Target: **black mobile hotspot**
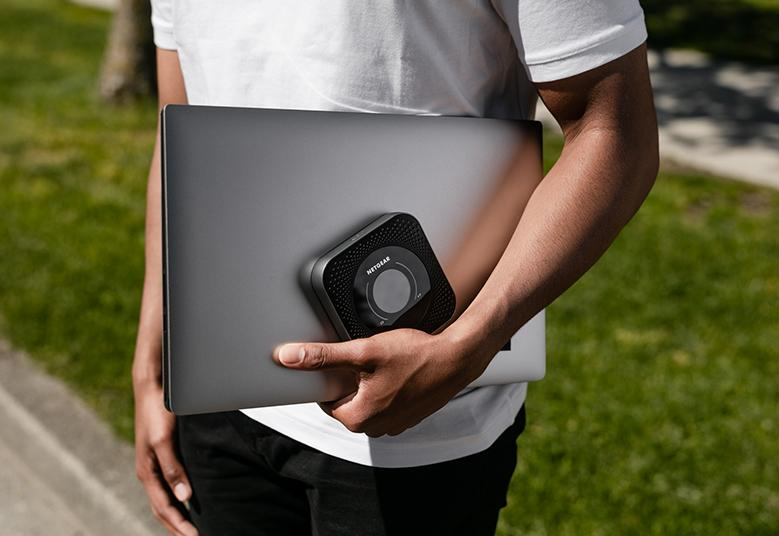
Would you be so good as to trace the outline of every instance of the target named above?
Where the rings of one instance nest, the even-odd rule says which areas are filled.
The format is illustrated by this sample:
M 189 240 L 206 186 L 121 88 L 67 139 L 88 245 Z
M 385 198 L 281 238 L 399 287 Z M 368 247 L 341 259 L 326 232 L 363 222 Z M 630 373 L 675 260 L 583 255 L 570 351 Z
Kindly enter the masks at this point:
M 323 310 L 342 340 L 366 337 L 381 331 L 403 327 L 413 328 L 432 333 L 450 319 L 455 309 L 455 295 L 417 219 L 408 213 L 394 212 L 379 217 L 353 235 L 338 244 L 313 262 L 310 276 L 311 286 Z

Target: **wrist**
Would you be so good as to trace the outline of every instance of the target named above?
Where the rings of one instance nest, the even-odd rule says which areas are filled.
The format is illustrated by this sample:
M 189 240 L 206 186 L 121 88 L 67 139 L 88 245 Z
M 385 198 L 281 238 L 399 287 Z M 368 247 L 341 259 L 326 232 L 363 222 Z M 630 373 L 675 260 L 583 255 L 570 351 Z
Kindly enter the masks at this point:
M 444 341 L 460 364 L 467 370 L 467 377 L 468 383 L 478 377 L 486 368 L 496 352 L 490 352 L 490 348 L 486 341 L 487 330 L 477 322 L 460 317 L 444 329 L 439 335 Z
M 133 386 L 138 387 L 152 385 L 161 386 L 161 345 L 153 344 L 142 344 L 145 339 L 141 338 L 133 360 L 131 372 Z
M 133 385 L 138 386 L 152 384 L 161 385 L 162 347 L 162 315 L 150 312 L 148 307 L 142 311 L 136 342 L 135 352 L 131 370 Z
M 158 367 L 156 370 L 155 368 L 146 364 L 139 364 L 133 363 L 132 372 L 132 381 L 134 389 L 138 389 L 143 387 L 154 386 L 161 387 L 161 375 Z
M 466 356 L 471 361 L 476 360 L 482 370 L 487 367 L 492 359 L 505 344 L 504 335 L 506 339 L 512 335 L 505 332 L 507 314 L 504 303 L 499 300 L 491 300 L 489 304 L 477 297 L 458 318 L 443 330 L 441 334 L 460 354 Z

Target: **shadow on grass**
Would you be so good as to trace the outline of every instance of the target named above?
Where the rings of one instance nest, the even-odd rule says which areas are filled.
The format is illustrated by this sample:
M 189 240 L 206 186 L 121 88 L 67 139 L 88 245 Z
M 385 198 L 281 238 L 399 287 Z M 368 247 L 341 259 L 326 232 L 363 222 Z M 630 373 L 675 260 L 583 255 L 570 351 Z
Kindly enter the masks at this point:
M 712 139 L 726 147 L 738 147 L 748 145 L 761 145 L 769 148 L 779 146 L 779 68 L 749 66 L 739 63 L 709 59 L 702 55 L 660 51 L 652 55 L 654 62 L 652 80 L 659 123 L 679 143 L 695 148 L 703 138 L 710 144 Z M 699 127 L 695 124 L 698 119 L 712 121 L 704 127 Z
M 724 58 L 767 63 L 779 63 L 779 2 L 767 0 L 689 0 L 682 2 L 667 0 L 643 0 L 641 4 L 644 10 L 649 31 L 649 43 L 653 48 L 680 47 L 691 47 Z

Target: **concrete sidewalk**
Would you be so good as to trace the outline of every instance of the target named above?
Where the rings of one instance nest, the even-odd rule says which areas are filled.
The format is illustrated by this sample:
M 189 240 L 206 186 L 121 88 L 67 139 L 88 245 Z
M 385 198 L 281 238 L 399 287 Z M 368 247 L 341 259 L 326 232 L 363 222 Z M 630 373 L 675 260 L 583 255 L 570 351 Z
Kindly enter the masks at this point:
M 658 117 L 661 159 L 722 176 L 772 187 L 779 188 L 779 66 L 753 66 L 737 62 L 719 61 L 697 52 L 676 50 L 662 52 L 650 51 L 648 58 Z M 540 102 L 536 117 L 555 130 L 560 130 L 551 115 Z
M 95 535 L 140 536 L 168 534 L 152 516 L 142 487 L 135 477 L 133 448 L 113 435 L 102 421 L 62 383 L 44 373 L 22 353 L 11 350 L 5 342 L 0 340 L 0 534 L 34 536 L 40 535 L 87 536 Z

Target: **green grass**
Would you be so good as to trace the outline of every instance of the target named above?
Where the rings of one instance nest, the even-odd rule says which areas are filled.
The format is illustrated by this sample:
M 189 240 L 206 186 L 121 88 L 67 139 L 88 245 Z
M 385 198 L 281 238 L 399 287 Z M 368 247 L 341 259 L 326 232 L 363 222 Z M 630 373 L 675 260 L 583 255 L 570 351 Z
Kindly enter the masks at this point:
M 0 320 L 4 334 L 15 344 L 31 351 L 50 371 L 71 383 L 126 439 L 132 436 L 132 405 L 130 371 L 143 269 L 143 229 L 145 178 L 153 145 L 156 105 L 151 101 L 118 110 L 101 104 L 96 97 L 97 74 L 108 18 L 105 14 L 64 3 L 25 1 L 0 6 L 0 236 Z
M 676 47 L 690 48 L 707 52 L 719 57 L 759 63 L 779 63 L 779 0 L 640 0 L 645 13 L 649 36 L 648 40 L 651 47 L 656 48 Z
M 544 381 L 530 385 L 527 405 L 529 426 L 518 442 L 520 459 L 511 487 L 508 507 L 502 513 L 499 534 L 579 535 L 584 534 L 779 534 L 779 421 L 777 417 L 779 358 L 779 193 L 687 173 L 662 172 L 647 202 L 599 263 L 548 309 L 548 374 Z
M 647 202 L 600 262 L 548 310 L 548 375 L 529 389 L 527 430 L 519 439 L 519 461 L 499 527 L 500 535 L 527 534 L 575 535 L 598 534 L 779 534 L 779 440 L 777 416 L 779 361 L 779 193 L 680 171 L 663 171 Z M 143 223 L 145 180 L 154 136 L 155 104 L 150 101 L 119 110 L 100 104 L 94 95 L 107 15 L 62 3 L 38 0 L 5 2 L 0 9 L 0 267 L 0 313 L 3 335 L 73 386 L 126 440 L 132 438 L 130 371 L 143 271 Z M 547 167 L 559 152 L 559 141 L 548 137 Z

